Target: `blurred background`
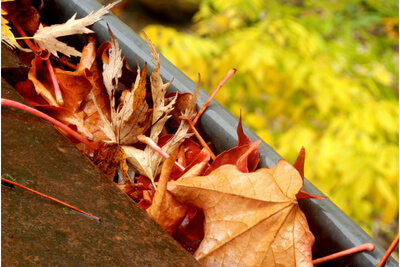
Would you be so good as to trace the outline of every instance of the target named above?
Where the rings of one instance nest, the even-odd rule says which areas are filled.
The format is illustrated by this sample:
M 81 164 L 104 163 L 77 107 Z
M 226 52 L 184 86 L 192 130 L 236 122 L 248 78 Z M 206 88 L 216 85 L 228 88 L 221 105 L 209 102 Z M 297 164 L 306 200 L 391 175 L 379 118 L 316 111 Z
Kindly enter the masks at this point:
M 230 68 L 237 68 L 237 72 L 216 96 L 216 100 L 237 116 L 242 112 L 242 121 L 288 161 L 293 163 L 302 145 L 306 150 L 305 176 L 386 249 L 398 232 L 399 206 L 399 57 L 399 13 L 398 0 L 376 0 L 319 1 L 303 0 L 282 1 L 246 0 L 151 0 L 125 0 L 112 11 L 138 34 L 143 30 L 162 54 L 194 81 L 200 72 L 202 88 L 210 93 Z M 112 2 L 105 0 L 101 4 Z

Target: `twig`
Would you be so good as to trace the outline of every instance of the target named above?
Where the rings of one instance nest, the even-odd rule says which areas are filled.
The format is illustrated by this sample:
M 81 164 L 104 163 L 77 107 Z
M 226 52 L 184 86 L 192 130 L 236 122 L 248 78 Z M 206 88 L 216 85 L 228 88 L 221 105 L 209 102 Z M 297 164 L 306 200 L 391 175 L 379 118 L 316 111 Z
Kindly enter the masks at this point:
M 183 116 L 178 117 L 182 120 L 183 120 L 187 121 L 189 125 L 191 130 L 192 130 L 199 142 L 200 142 L 202 146 L 208 150 L 212 159 L 215 160 L 216 156 L 215 155 L 198 132 L 191 120 L 188 117 L 184 116 Z
M 76 70 L 77 68 L 77 66 L 72 63 L 69 62 L 68 59 L 64 58 L 66 57 L 61 57 L 60 59 L 59 57 L 59 62 L 64 65 L 70 68 L 71 69 Z
M 73 130 L 59 121 L 33 108 L 27 106 L 23 104 L 12 100 L 1 98 L 1 105 L 9 106 L 17 108 L 28 112 L 48 121 L 52 123 L 68 133 L 78 140 L 86 145 L 90 148 L 94 150 L 98 149 L 95 145 L 85 138 L 78 133 Z
M 236 70 L 236 68 L 234 68 L 228 71 L 228 72 L 219 83 L 216 88 L 207 100 L 203 105 L 199 112 L 198 112 L 196 116 L 193 120 L 193 125 L 196 125 L 197 122 L 208 106 L 211 101 L 226 82 L 235 74 Z
M 21 188 L 26 190 L 30 192 L 45 198 L 56 202 L 58 203 L 74 210 L 90 217 L 99 221 L 100 223 L 101 219 L 102 218 L 93 215 L 89 213 L 79 209 L 71 205 L 61 201 L 54 198 L 41 193 L 24 186 L 2 177 L 1 180 L 5 182 Z
M 168 154 L 157 145 L 152 139 L 148 137 L 143 135 L 139 135 L 138 138 L 139 141 L 146 144 L 151 147 L 151 148 L 157 152 L 166 159 L 167 159 L 171 156 Z M 174 163 L 181 171 L 185 170 L 185 168 L 180 164 L 176 161 L 174 161 Z
M 64 102 L 59 84 L 56 76 L 55 73 L 53 66 L 51 65 L 50 58 L 49 58 L 44 59 L 44 60 L 48 69 L 52 82 L 54 89 L 54 91 L 56 98 L 57 103 L 61 106 L 64 106 Z M 41 46 L 39 47 L 43 50 L 44 50 Z
M 365 243 L 355 247 L 345 250 L 339 252 L 320 258 L 313 260 L 312 263 L 314 265 L 325 262 L 331 260 L 348 255 L 363 251 L 368 249 L 368 250 L 372 251 L 376 248 L 375 247 L 372 243 Z
M 379 262 L 376 266 L 376 267 L 380 267 L 384 266 L 384 265 L 391 254 L 399 242 L 399 232 L 393 241 Z
M 15 20 L 11 18 L 11 20 L 15 28 L 18 32 L 23 38 L 24 41 L 28 46 L 35 54 L 39 55 L 41 54 L 41 50 L 37 47 L 35 45 L 29 38 L 21 27 Z M 17 37 L 16 39 L 18 39 Z

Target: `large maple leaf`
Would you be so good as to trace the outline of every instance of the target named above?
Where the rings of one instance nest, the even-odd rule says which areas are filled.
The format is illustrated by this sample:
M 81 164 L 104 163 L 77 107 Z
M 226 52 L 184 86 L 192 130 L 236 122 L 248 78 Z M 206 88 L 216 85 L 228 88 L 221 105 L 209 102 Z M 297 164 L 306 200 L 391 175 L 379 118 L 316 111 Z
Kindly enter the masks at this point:
M 221 166 L 206 176 L 197 176 L 169 182 L 167 189 L 180 201 L 197 207 L 203 210 L 205 215 L 205 237 L 194 255 L 203 265 L 222 266 L 312 266 L 312 257 L 311 250 L 315 238 L 309 229 L 305 216 L 300 209 L 297 202 L 296 195 L 303 186 L 303 179 L 295 168 L 285 160 L 280 160 L 276 166 L 270 169 L 263 168 L 251 173 L 241 173 L 235 165 L 227 165 Z

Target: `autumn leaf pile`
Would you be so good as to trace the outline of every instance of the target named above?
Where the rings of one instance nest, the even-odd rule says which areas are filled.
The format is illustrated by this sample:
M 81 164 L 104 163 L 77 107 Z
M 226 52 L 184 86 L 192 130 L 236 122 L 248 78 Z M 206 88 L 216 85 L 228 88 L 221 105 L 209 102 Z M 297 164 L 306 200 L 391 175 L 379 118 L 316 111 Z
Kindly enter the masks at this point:
M 199 85 L 192 94 L 170 93 L 166 92 L 172 81 L 163 82 L 160 73 L 159 55 L 147 37 L 146 41 L 150 48 L 154 61 L 132 70 L 123 57 L 117 40 L 110 29 L 110 41 L 99 44 L 91 36 L 81 52 L 56 39 L 61 36 L 92 33 L 87 27 L 99 20 L 110 9 L 110 5 L 81 19 L 71 18 L 64 24 L 49 26 L 39 25 L 39 15 L 28 5 L 23 8 L 8 2 L 2 11 L 2 40 L 13 47 L 22 48 L 23 44 L 17 42 L 8 21 L 13 21 L 15 27 L 23 10 L 31 10 L 24 14 L 29 26 L 36 25 L 36 30 L 24 30 L 32 35 L 38 49 L 31 56 L 31 67 L 26 80 L 17 84 L 16 89 L 31 105 L 64 123 L 94 144 L 98 149 L 93 149 L 77 141 L 66 132 L 61 131 L 129 196 L 172 236 L 204 265 L 247 266 L 312 266 L 311 249 L 315 239 L 308 227 L 307 221 L 297 202 L 297 198 L 312 197 L 302 190 L 303 182 L 304 148 L 294 166 L 281 159 L 274 168 L 256 169 L 259 159 L 258 147 L 260 140 L 253 142 L 244 133 L 240 121 L 237 129 L 238 141 L 235 147 L 212 158 L 211 144 L 204 145 L 192 134 L 197 130 L 190 125 L 196 117 L 196 101 Z M 61 98 L 56 94 L 48 63 L 54 66 L 54 73 L 61 91 Z M 81 57 L 77 65 L 62 55 Z M 149 65 L 155 65 L 148 80 L 147 75 Z

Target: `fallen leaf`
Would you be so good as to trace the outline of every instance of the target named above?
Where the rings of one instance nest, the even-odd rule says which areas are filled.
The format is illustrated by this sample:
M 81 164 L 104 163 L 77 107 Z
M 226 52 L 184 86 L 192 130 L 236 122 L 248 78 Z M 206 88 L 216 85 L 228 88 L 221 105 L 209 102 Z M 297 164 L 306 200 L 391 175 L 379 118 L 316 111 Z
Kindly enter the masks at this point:
M 147 64 L 145 64 L 144 69 L 141 70 L 138 63 L 137 77 L 132 90 L 124 90 L 121 97 L 122 102 L 118 107 L 117 116 L 118 120 L 117 129 L 117 138 L 121 145 L 129 145 L 138 142 L 137 136 L 146 132 L 151 126 L 151 118 L 152 114 L 146 101 L 146 86 Z
M 312 266 L 312 258 L 311 251 L 314 241 L 314 237 L 310 231 L 305 217 L 298 206 L 296 195 L 303 186 L 303 181 L 296 169 L 286 161 L 280 160 L 276 166 L 270 169 L 264 168 L 252 173 L 241 173 L 235 165 L 224 165 L 215 170 L 207 176 L 200 176 L 180 179 L 176 181 L 169 182 L 167 189 L 180 201 L 197 207 L 203 210 L 205 215 L 205 236 L 200 246 L 194 255 L 203 265 L 234 266 Z
M 205 170 L 204 175 L 208 174 L 219 167 L 223 165 L 230 164 L 236 165 L 240 171 L 245 172 L 250 172 L 254 171 L 259 161 L 259 154 L 258 147 L 262 140 L 258 140 L 254 142 L 244 134 L 240 118 L 237 129 L 238 139 L 236 147 L 229 150 L 225 151 L 218 155 L 209 167 Z
M 187 109 L 192 107 L 191 104 L 193 99 L 198 99 L 196 98 L 198 97 L 191 93 L 178 93 L 178 94 L 174 108 L 170 114 L 171 116 L 168 122 L 167 126 L 170 132 L 175 132 L 178 128 L 181 123 L 181 119 L 179 118 Z M 175 98 L 176 94 L 174 93 L 170 93 L 165 96 L 165 98 L 170 99 L 171 99 Z M 194 105 L 194 110 L 191 111 L 196 114 L 196 109 Z
M 169 117 L 169 114 L 173 109 L 177 96 L 168 103 L 168 105 L 165 105 L 165 97 L 166 91 L 169 86 L 172 82 L 172 80 L 164 84 L 162 80 L 160 71 L 159 54 L 156 50 L 154 46 L 145 34 L 147 44 L 149 45 L 154 62 L 155 66 L 150 77 L 151 85 L 151 90 L 153 101 L 153 111 L 152 126 L 150 134 L 150 138 L 156 143 L 158 143 L 158 137 L 164 126 Z
M 40 56 L 35 56 L 31 63 L 31 68 L 28 73 L 28 79 L 34 84 L 37 94 L 42 96 L 47 102 L 49 104 L 53 106 L 59 106 L 56 100 L 54 95 L 54 91 L 51 91 L 50 88 L 53 88 L 49 73 L 46 67 L 42 66 L 43 60 Z
M 152 118 L 152 123 L 149 137 L 154 143 L 158 143 L 160 134 L 164 128 L 166 121 L 170 118 L 169 113 L 174 109 L 174 105 L 178 94 L 167 104 L 165 98 L 166 90 L 172 82 L 172 80 L 164 84 L 161 77 L 160 70 L 159 55 L 154 46 L 145 34 L 146 41 L 150 48 L 156 68 L 154 68 L 150 77 L 151 87 L 151 92 L 153 101 Z M 146 176 L 154 183 L 156 176 L 160 171 L 160 167 L 165 158 L 152 149 L 150 146 L 146 146 L 144 150 L 123 146 L 125 147 L 128 161 L 142 174 Z M 162 148 L 165 153 L 170 154 L 182 144 L 186 138 L 190 137 L 192 135 L 188 133 L 189 127 L 188 123 L 182 120 L 180 126 L 176 132 Z M 188 109 L 192 110 L 193 104 L 188 105 Z M 195 103 L 195 99 L 191 101 Z M 191 110 L 189 115 L 192 115 Z
M 103 80 L 108 94 L 110 98 L 113 97 L 113 92 L 118 85 L 118 80 L 122 74 L 123 61 L 122 54 L 122 50 L 119 46 L 118 40 L 117 40 L 112 32 L 109 27 L 109 30 L 111 47 L 105 51 L 109 54 L 107 60 L 103 62 Z
M 235 146 L 239 147 L 253 143 L 251 139 L 244 134 L 242 125 L 241 120 L 241 116 L 240 116 L 238 125 L 237 130 L 238 138 L 237 145 Z M 256 168 L 259 161 L 259 151 L 260 150 L 256 149 L 255 150 L 251 152 L 248 156 L 247 163 L 247 167 L 249 172 L 253 172 Z
M 174 232 L 173 238 L 183 247 L 190 253 L 192 254 L 196 251 L 204 237 L 204 233 L 203 229 L 204 223 L 204 213 L 200 209 L 190 206 L 186 215 L 179 226 L 175 233 Z
M 128 174 L 128 167 L 126 161 L 126 157 L 124 149 L 116 143 L 102 143 L 105 145 L 98 151 L 93 160 L 94 164 L 102 171 L 103 171 L 110 180 L 113 180 L 118 169 L 120 169 L 123 175 L 125 182 L 129 184 L 131 181 Z
M 166 187 L 169 177 L 171 171 L 178 152 L 178 149 L 174 154 L 164 162 L 161 173 L 157 188 L 151 206 L 146 210 L 150 217 L 156 222 L 167 232 L 172 236 L 184 217 L 187 211 L 188 207 L 184 204 L 176 200 L 170 193 L 166 191 Z
M 301 177 L 303 180 L 303 185 L 304 187 L 304 173 L 305 153 L 305 149 L 303 146 L 300 150 L 299 154 L 293 166 L 299 173 Z M 296 194 L 296 198 L 299 199 L 308 199 L 312 198 L 319 199 L 325 199 L 325 197 L 323 196 L 318 196 L 310 194 L 302 189 L 304 188 L 302 187 L 300 191 Z
M 35 105 L 38 109 L 68 125 L 75 125 L 78 132 L 96 144 L 105 141 L 112 140 L 113 135 L 108 132 L 100 117 L 99 110 L 105 118 L 110 118 L 110 107 L 108 98 L 105 92 L 104 87 L 99 81 L 100 74 L 97 68 L 95 57 L 96 57 L 96 43 L 94 38 L 89 38 L 88 44 L 83 49 L 80 61 L 75 71 L 67 71 L 55 68 L 56 75 L 63 97 L 64 103 L 63 107 L 60 107 L 54 96 L 54 92 L 53 87 L 48 70 L 43 64 L 42 57 L 36 56 L 32 63 L 32 67 L 28 75 L 28 79 L 33 83 L 36 93 L 40 94 L 40 98 L 33 93 L 29 82 L 25 82 L 17 85 L 18 91 L 29 98 L 31 103 Z M 95 102 L 99 102 L 101 107 L 96 107 Z M 47 104 L 43 104 L 44 99 Z M 92 100 L 95 96 L 96 101 Z
M 52 54 L 57 57 L 58 57 L 57 51 L 58 52 L 62 53 L 68 57 L 73 56 L 81 56 L 81 53 L 74 48 L 56 39 L 59 37 L 77 34 L 84 34 L 93 33 L 93 31 L 86 27 L 89 26 L 100 20 L 103 15 L 107 14 L 112 7 L 120 1 L 117 1 L 104 7 L 95 12 L 92 12 L 85 17 L 80 19 L 76 19 L 76 14 L 73 15 L 68 21 L 63 24 L 58 24 L 45 27 L 41 24 L 32 38 L 43 48 L 48 50 Z

